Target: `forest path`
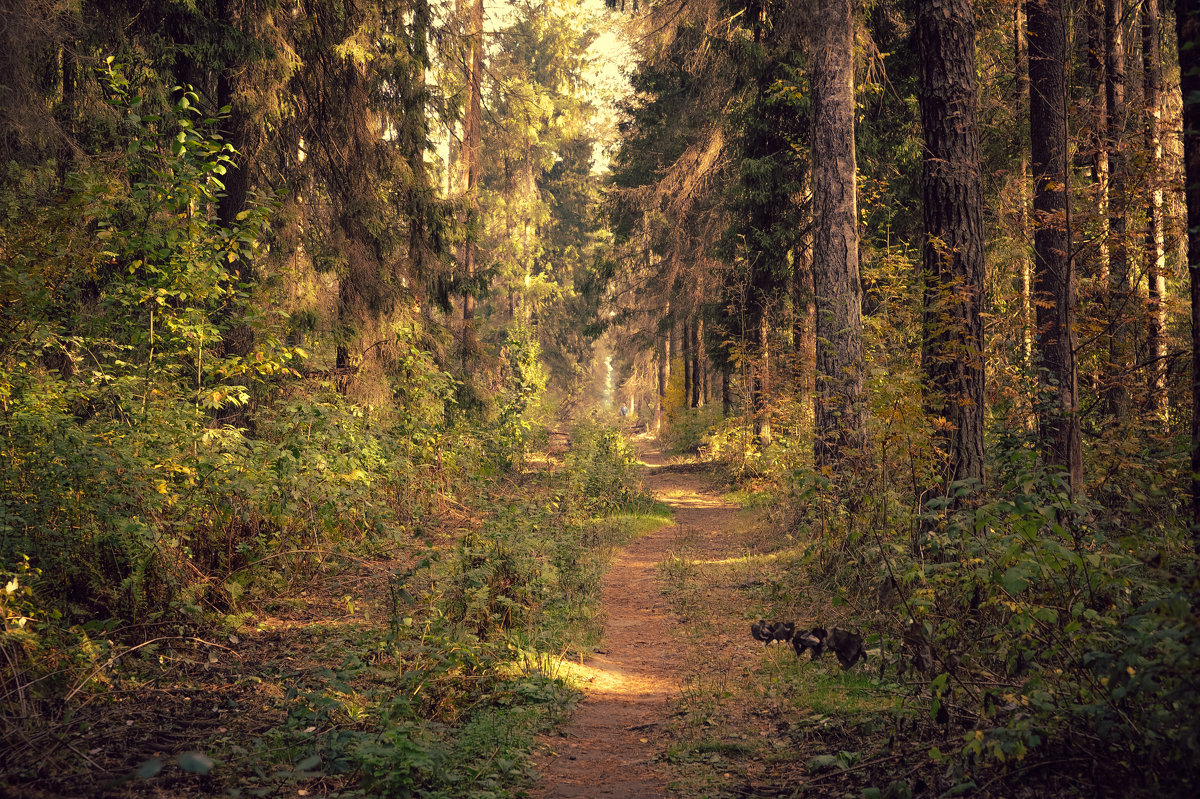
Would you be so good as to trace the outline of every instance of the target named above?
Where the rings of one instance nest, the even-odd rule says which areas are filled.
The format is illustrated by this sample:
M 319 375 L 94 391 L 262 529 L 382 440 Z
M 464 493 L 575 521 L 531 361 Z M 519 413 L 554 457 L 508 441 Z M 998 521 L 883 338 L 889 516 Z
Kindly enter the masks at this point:
M 679 695 L 685 671 L 672 630 L 679 623 L 663 593 L 658 567 L 686 536 L 694 549 L 703 548 L 706 541 L 717 542 L 738 508 L 707 489 L 708 478 L 702 473 L 676 471 L 667 466 L 664 455 L 649 445 L 642 452 L 642 460 L 651 468 L 645 482 L 658 499 L 673 508 L 676 521 L 634 540 L 616 555 L 603 581 L 603 606 L 607 616 L 604 640 L 595 655 L 585 661 L 586 695 L 568 723 L 546 741 L 548 751 L 537 765 L 544 779 L 533 795 L 546 799 L 570 797 L 650 797 L 666 795 L 671 769 L 659 760 L 666 742 L 662 729 L 672 711 L 670 701 Z

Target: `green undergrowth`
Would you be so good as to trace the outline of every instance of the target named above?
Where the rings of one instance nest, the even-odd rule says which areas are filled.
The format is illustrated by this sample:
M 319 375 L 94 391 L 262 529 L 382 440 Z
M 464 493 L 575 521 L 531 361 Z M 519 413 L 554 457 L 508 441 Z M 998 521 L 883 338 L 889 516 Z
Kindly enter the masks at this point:
M 903 503 L 903 491 L 878 491 L 840 499 L 823 478 L 801 470 L 785 492 L 787 513 L 770 515 L 767 528 L 746 536 L 746 555 L 726 562 L 722 576 L 684 556 L 667 564 L 683 606 L 703 599 L 705 582 L 724 581 L 735 587 L 744 630 L 757 618 L 796 620 L 801 625 L 836 626 L 860 632 L 870 657 L 844 676 L 828 654 L 826 667 L 797 662 L 789 648 L 771 646 L 749 681 L 721 700 L 725 705 L 753 707 L 787 733 L 785 746 L 769 731 L 756 758 L 765 770 L 741 775 L 767 794 L 792 783 L 801 796 L 1009 795 L 1018 784 L 1042 795 L 1194 796 L 1200 729 L 1194 677 L 1200 661 L 1195 557 L 1171 495 L 1150 490 L 1126 500 L 1144 505 L 1141 514 L 1100 504 L 1100 497 L 1071 496 L 1060 476 L 1039 469 L 1021 452 L 1013 452 L 1010 462 L 998 465 L 987 494 L 967 485 L 956 487 L 962 502 L 932 502 L 918 515 Z M 727 760 L 708 777 L 732 791 L 739 772 Z M 836 690 L 809 679 L 825 669 Z M 755 724 L 730 718 L 732 735 Z M 763 760 L 777 744 L 779 758 Z
M 204 709 L 227 720 L 217 732 L 192 703 L 156 722 L 170 727 L 170 739 L 187 738 L 191 751 L 141 744 L 99 770 L 67 757 L 38 760 L 30 747 L 4 770 L 0 786 L 59 794 L 102 789 L 133 794 L 269 796 L 303 793 L 350 797 L 507 797 L 535 779 L 529 760 L 534 734 L 560 721 L 578 696 L 568 666 L 597 644 L 603 628 L 598 599 L 601 578 L 614 550 L 634 537 L 669 521 L 669 510 L 644 494 L 631 450 L 615 430 L 582 424 L 574 432 L 564 468 L 486 478 L 475 487 L 467 526 L 408 541 L 387 571 L 356 571 L 355 564 L 381 563 L 370 546 L 351 559 L 332 559 L 295 588 L 262 586 L 279 567 L 269 561 L 248 568 L 235 610 L 199 615 L 184 634 L 133 651 L 99 627 L 89 662 L 98 666 L 86 681 L 73 673 L 76 694 L 62 713 L 5 722 L 31 742 L 40 731 L 87 746 L 102 726 L 122 735 L 145 721 L 138 695 L 190 694 L 206 683 Z M 79 650 L 52 646 L 55 627 L 38 621 L 37 596 L 27 588 L 26 571 L 7 575 L 5 646 L 31 656 L 35 648 L 16 650 L 26 632 L 43 655 Z M 46 683 L 25 688 L 25 703 L 54 701 Z M 98 712 L 79 715 L 73 708 L 82 699 Z
M 793 564 L 803 556 L 803 545 L 763 530 L 760 515 L 744 513 L 734 527 L 746 549 L 734 557 L 706 555 L 700 535 L 685 536 L 659 567 L 666 596 L 683 623 L 677 629 L 692 665 L 684 679 L 664 759 L 676 768 L 672 788 L 681 796 L 777 795 L 808 761 L 813 772 L 858 763 L 864 756 L 861 742 L 884 733 L 898 704 L 895 686 L 877 673 L 878 653 L 852 671 L 843 671 L 831 654 L 819 659 L 797 658 L 790 646 L 750 643 L 749 624 L 760 617 L 830 623 L 846 614 L 829 603 L 810 600 L 808 586 L 785 578 Z M 712 641 L 731 634 L 738 638 L 735 652 L 712 651 Z
M 293 710 L 288 724 L 274 733 L 291 744 L 291 761 L 310 762 L 319 755 L 345 777 L 343 796 L 487 797 L 508 795 L 536 777 L 528 764 L 533 734 L 561 719 L 577 696 L 564 663 L 587 652 L 599 639 L 599 581 L 614 550 L 640 532 L 667 521 L 641 491 L 628 450 L 606 431 L 581 428 L 575 432 L 562 481 L 494 503 L 489 518 L 445 549 L 432 548 L 428 557 L 392 579 L 390 625 L 386 636 L 355 647 L 377 654 L 372 660 L 351 656 L 342 675 L 323 673 L 321 685 Z M 306 740 L 304 730 L 322 726 L 322 712 L 353 722 L 346 708 L 355 708 L 367 722 L 359 732 L 336 725 L 322 745 Z M 613 485 L 623 488 L 624 506 L 610 503 Z
M 746 554 L 725 577 L 738 588 L 729 605 L 738 608 L 746 625 L 759 618 L 792 619 L 861 632 L 880 704 L 868 731 L 848 732 L 839 745 L 857 757 L 808 765 L 810 750 L 793 748 L 789 767 L 746 792 L 782 791 L 790 783 L 803 796 L 1013 795 L 1016 789 L 1047 795 L 1194 796 L 1200 786 L 1195 765 L 1200 757 L 1200 707 L 1195 675 L 1200 668 L 1200 574 L 1185 508 L 1186 442 L 1133 422 L 1098 435 L 1088 451 L 1087 484 L 1072 491 L 1064 476 L 1040 463 L 1036 440 L 1026 431 L 997 428 L 987 450 L 987 484 L 939 485 L 941 465 L 923 418 L 901 400 L 886 406 L 881 392 L 873 410 L 877 450 L 870 465 L 845 472 L 813 470 L 809 441 L 788 434 L 788 417 L 776 418 L 776 437 L 766 451 L 755 451 L 738 419 L 715 425 L 702 437 L 704 456 L 720 461 L 736 483 L 728 496 L 763 512 L 762 530 L 746 537 Z M 699 565 L 685 552 L 674 555 L 662 567 L 675 584 L 675 607 L 701 629 L 712 620 L 689 608 L 707 599 L 697 584 L 712 567 Z M 797 724 L 804 709 L 785 711 L 779 723 Z M 903 761 L 903 774 L 887 766 Z M 803 789 L 819 773 L 820 783 Z

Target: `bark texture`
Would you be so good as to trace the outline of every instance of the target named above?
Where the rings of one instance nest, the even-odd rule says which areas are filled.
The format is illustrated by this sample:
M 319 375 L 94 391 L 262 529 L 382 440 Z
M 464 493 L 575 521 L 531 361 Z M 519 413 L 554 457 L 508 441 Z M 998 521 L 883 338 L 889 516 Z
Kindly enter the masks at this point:
M 1191 471 L 1192 493 L 1192 526 L 1194 546 L 1200 552 L 1200 360 L 1196 357 L 1200 349 L 1200 2 L 1196 0 L 1178 0 L 1176 7 L 1177 40 L 1179 45 L 1184 137 L 1185 195 L 1187 210 L 1187 252 L 1191 299 L 1192 373 Z
M 985 275 L 975 76 L 975 23 L 970 0 L 923 0 L 918 6 L 917 18 L 920 80 L 919 102 L 925 141 L 922 186 L 925 237 L 922 258 L 925 281 L 923 347 L 923 368 L 927 378 L 927 407 L 946 418 L 950 431 L 944 442 L 949 457 L 943 478 L 946 486 L 957 480 L 984 480 L 984 374 L 982 308 Z
M 1058 0 L 1028 0 L 1027 13 L 1030 53 L 1030 123 L 1035 225 L 1035 294 L 1037 299 L 1038 347 L 1041 360 L 1039 376 L 1043 399 L 1037 412 L 1044 460 L 1066 470 L 1073 490 L 1081 489 L 1083 474 L 1077 401 L 1078 391 L 1073 328 L 1076 306 L 1076 277 L 1070 253 L 1070 217 L 1067 191 L 1068 157 L 1066 134 L 1066 94 L 1064 22 Z
M 1162 143 L 1162 70 L 1159 10 L 1158 0 L 1144 0 L 1142 9 L 1143 79 L 1146 114 L 1146 148 L 1148 156 L 1149 204 L 1146 226 L 1146 262 L 1149 321 L 1147 332 L 1147 349 L 1152 362 L 1147 383 L 1152 405 L 1161 418 L 1166 418 L 1168 409 L 1166 386 L 1165 308 L 1163 301 L 1166 290 L 1165 272 L 1164 197 L 1161 176 L 1163 150 Z
M 1022 243 L 1020 273 L 1024 364 L 1026 369 L 1033 370 L 1033 336 L 1034 326 L 1032 296 L 1032 260 L 1027 250 L 1030 239 L 1029 200 L 1029 156 L 1023 141 L 1019 147 L 1019 172 L 1017 182 L 1017 233 Z M 1029 101 L 1028 44 L 1025 16 L 1025 0 L 1015 2 L 1013 31 L 1014 45 L 1014 68 L 1016 79 L 1017 126 L 1022 130 L 1026 130 Z
M 463 125 L 461 166 L 465 174 L 464 188 L 468 205 L 468 225 L 479 213 L 478 190 L 481 168 L 483 50 L 483 0 L 473 0 L 470 8 L 467 57 L 468 99 Z M 470 360 L 478 347 L 474 321 L 476 301 L 473 286 L 476 273 L 477 246 L 472 234 L 461 247 L 460 267 L 467 284 L 467 290 L 463 302 L 463 324 L 461 344 L 464 360 Z
M 794 383 L 799 396 L 800 405 L 806 415 L 812 412 L 816 351 L 815 309 L 811 243 L 806 240 L 797 247 L 793 254 L 792 294 L 794 366 L 796 371 Z
M 811 67 L 813 146 L 813 262 L 817 341 L 817 379 L 815 457 L 817 465 L 850 469 L 867 448 L 866 412 L 863 383 L 864 370 L 856 195 L 856 158 L 854 134 L 853 21 L 851 0 L 831 0 L 819 4 L 809 16 L 812 38 Z
M 759 446 L 766 448 L 772 441 L 771 413 L 772 409 L 770 404 L 771 390 L 770 323 L 768 314 L 765 308 L 761 308 L 758 313 L 758 325 L 755 331 L 755 346 L 756 356 L 752 371 L 753 375 L 751 389 L 754 418 L 754 437 Z
M 1089 263 L 1090 269 L 1089 277 L 1094 279 L 1097 301 L 1104 301 L 1110 274 L 1109 192 L 1110 188 L 1107 86 L 1105 27 L 1105 0 L 1088 0 L 1086 15 L 1089 88 L 1091 96 L 1089 124 L 1090 132 L 1087 142 L 1092 160 L 1093 179 L 1091 196 L 1095 243 Z M 1093 382 L 1100 384 L 1100 375 L 1095 374 Z
M 669 345 L 666 335 L 660 334 L 656 348 L 657 370 L 657 400 L 654 417 L 655 430 L 660 430 L 665 406 L 665 401 L 669 370 Z
M 681 354 L 683 365 L 683 407 L 689 407 L 695 384 L 695 372 L 692 345 L 692 330 L 690 320 L 685 318 L 682 323 L 681 348 Z
M 1133 306 L 1130 280 L 1126 217 L 1129 205 L 1128 180 L 1124 151 L 1127 114 L 1125 95 L 1126 83 L 1126 63 L 1123 22 L 1124 10 L 1122 0 L 1105 0 L 1105 85 L 1107 112 L 1109 187 L 1108 201 L 1110 242 L 1109 273 L 1109 361 L 1104 378 L 1105 399 L 1109 413 L 1118 418 L 1123 417 L 1129 408 L 1129 394 L 1124 382 L 1130 359 L 1131 345 L 1128 318 Z

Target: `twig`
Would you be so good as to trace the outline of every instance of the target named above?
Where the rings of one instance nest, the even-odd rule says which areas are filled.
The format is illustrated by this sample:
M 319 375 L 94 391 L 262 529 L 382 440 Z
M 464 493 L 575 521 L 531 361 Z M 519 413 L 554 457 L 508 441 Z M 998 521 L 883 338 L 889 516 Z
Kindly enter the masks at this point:
M 107 770 L 103 768 L 84 753 L 82 752 L 69 742 L 64 740 L 58 742 L 90 764 L 99 772 L 107 773 Z
M 314 549 L 297 549 L 272 554 L 228 572 L 226 578 L 241 571 L 249 569 L 264 562 L 277 558 L 297 554 L 316 554 L 324 556 L 334 556 L 357 561 L 361 564 L 369 564 L 373 561 L 356 556 L 330 550 Z
M 872 766 L 891 761 L 900 759 L 906 755 L 902 754 L 891 755 L 851 766 L 808 780 L 799 786 L 791 795 L 792 799 L 800 796 L 802 791 L 813 784 Z
M 8 662 L 13 675 L 15 689 L 21 708 L 21 718 L 27 718 L 29 714 L 23 685 L 22 685 L 18 668 L 15 660 L 10 653 L 7 646 L 1 647 L 0 648 Z
M 165 636 L 152 639 L 131 647 L 120 653 L 110 656 L 108 660 L 95 669 L 82 680 L 74 686 L 62 700 L 65 703 L 69 701 L 89 682 L 98 674 L 122 657 L 132 652 L 154 643 L 169 640 L 185 640 L 196 641 L 207 646 L 215 647 L 228 651 L 232 651 L 230 648 L 192 636 Z
M 986 782 L 976 790 L 976 794 L 981 794 L 989 787 L 996 782 L 1006 777 L 1013 777 L 1020 773 L 1042 767 L 1077 762 L 1088 762 L 1089 759 L 1084 757 L 1071 757 L 1055 760 L 1051 760 L 1025 764 L 1011 771 L 1003 771 L 999 774 Z

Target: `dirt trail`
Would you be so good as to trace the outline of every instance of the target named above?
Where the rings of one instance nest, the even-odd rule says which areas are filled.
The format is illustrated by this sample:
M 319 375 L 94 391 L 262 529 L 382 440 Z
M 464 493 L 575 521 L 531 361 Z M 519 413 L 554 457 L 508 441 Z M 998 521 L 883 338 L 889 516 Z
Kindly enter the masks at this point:
M 595 656 L 584 662 L 587 694 L 560 735 L 547 741 L 549 752 L 538 765 L 544 781 L 534 795 L 543 799 L 567 797 L 651 797 L 666 795 L 670 770 L 658 761 L 663 739 L 657 732 L 669 713 L 668 700 L 678 694 L 683 668 L 671 631 L 676 623 L 661 592 L 656 566 L 666 558 L 674 543 L 685 534 L 720 531 L 737 509 L 706 489 L 705 475 L 656 470 L 666 464 L 658 450 L 644 451 L 643 460 L 652 467 L 646 482 L 657 497 L 675 509 L 676 523 L 638 538 L 616 556 L 603 582 L 603 603 L 607 616 L 604 641 Z

